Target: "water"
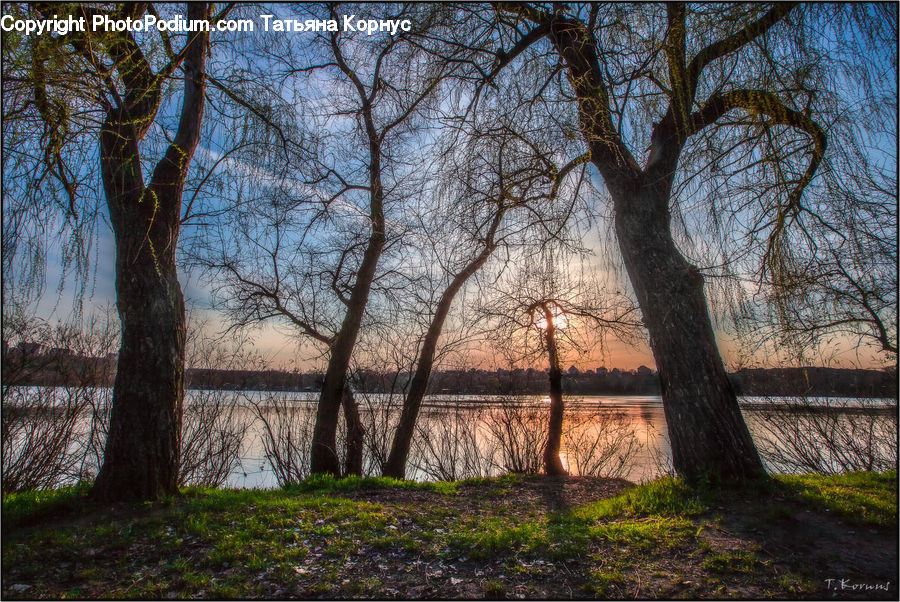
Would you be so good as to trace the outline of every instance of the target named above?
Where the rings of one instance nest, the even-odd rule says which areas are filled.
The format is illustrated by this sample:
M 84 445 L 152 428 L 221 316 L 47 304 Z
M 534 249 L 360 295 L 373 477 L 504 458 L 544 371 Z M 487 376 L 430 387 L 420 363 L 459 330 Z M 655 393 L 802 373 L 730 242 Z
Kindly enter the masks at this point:
M 771 473 L 881 469 L 896 466 L 897 406 L 896 399 L 786 398 L 746 398 L 739 399 L 746 422 Z M 550 401 L 544 396 L 496 397 L 480 395 L 433 395 L 425 397 L 408 463 L 407 477 L 417 480 L 448 480 L 518 471 L 538 472 L 541 467 L 540 454 Z M 191 442 L 190 426 L 198 415 L 215 416 L 213 435 L 194 436 L 194 449 L 230 430 L 241 460 L 226 476 L 224 486 L 240 488 L 277 488 L 278 477 L 268 457 L 273 451 L 271 440 L 281 441 L 275 450 L 297 463 L 294 478 L 305 477 L 318 393 L 274 392 L 187 391 L 185 402 L 185 447 Z M 660 396 L 585 396 L 568 399 L 560 458 L 570 474 L 613 475 L 641 483 L 671 471 L 671 454 Z M 102 458 L 102 439 L 89 407 L 108 408 L 111 390 L 23 387 L 4 390 L 4 478 L 11 474 L 9 462 L 29 434 L 43 429 L 45 439 L 68 424 L 81 433 L 71 442 L 58 442 L 58 450 L 81 450 L 81 458 L 66 464 L 56 484 L 89 477 Z M 380 462 L 386 458 L 402 401 L 400 395 L 356 394 L 361 416 L 368 434 L 365 468 L 368 474 L 380 474 Z M 85 408 L 73 422 L 60 421 L 75 398 Z M 70 475 L 88 465 L 83 477 Z M 58 457 L 66 453 L 49 450 Z
M 419 435 L 414 442 L 408 463 L 407 478 L 426 480 L 502 474 L 509 469 L 497 455 L 497 425 L 516 423 L 507 438 L 527 439 L 528 433 L 544 433 L 548 399 L 540 396 L 526 396 L 513 399 L 480 395 L 434 395 L 425 398 L 419 417 Z M 585 467 L 604 476 L 620 476 L 636 482 L 644 482 L 671 471 L 671 454 L 662 402 L 660 396 L 584 396 L 567 402 L 567 413 L 561 452 L 562 461 L 571 475 L 579 474 L 589 458 L 591 445 L 606 447 L 627 456 L 619 467 L 615 456 L 598 472 L 596 466 Z M 773 436 L 773 417 L 779 419 L 783 431 L 792 417 L 781 411 L 799 403 L 798 415 L 816 414 L 822 408 L 841 408 L 840 416 L 831 428 L 850 431 L 878 430 L 879 442 L 881 455 L 891 457 L 896 436 L 896 399 L 854 400 L 839 398 L 791 399 L 747 397 L 738 399 L 748 427 L 761 450 L 785 447 L 779 436 Z M 241 464 L 228 478 L 226 486 L 242 488 L 276 487 L 278 483 L 264 451 L 261 422 L 245 399 L 242 412 L 250 427 L 244 441 Z M 396 420 L 402 400 L 384 395 L 356 395 L 367 430 L 384 430 L 383 424 Z M 318 393 L 276 393 L 276 403 L 291 407 L 301 422 L 311 429 Z M 785 464 L 784 458 L 763 458 L 771 472 L 796 472 L 796 459 Z M 247 398 L 264 405 L 272 393 L 246 393 Z M 375 462 L 367 455 L 368 470 L 373 474 L 379 474 Z M 866 416 L 866 425 L 853 422 L 855 412 Z M 441 461 L 452 466 L 447 470 L 435 470 L 433 465 Z M 792 457 L 791 445 L 774 455 Z M 382 444 L 384 454 L 390 442 L 389 436 Z M 817 424 L 809 429 L 814 431 L 822 426 Z M 823 434 L 813 432 L 812 439 Z

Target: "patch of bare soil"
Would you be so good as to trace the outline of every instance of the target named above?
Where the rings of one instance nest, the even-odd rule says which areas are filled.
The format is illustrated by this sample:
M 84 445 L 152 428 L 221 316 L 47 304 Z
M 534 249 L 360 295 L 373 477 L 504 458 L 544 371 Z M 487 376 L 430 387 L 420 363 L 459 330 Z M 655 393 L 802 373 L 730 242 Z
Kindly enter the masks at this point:
M 361 490 L 340 495 L 353 499 L 375 502 L 380 504 L 413 508 L 418 505 L 456 510 L 461 514 L 478 514 L 486 510 L 496 512 L 498 506 L 507 507 L 512 515 L 525 517 L 548 512 L 560 512 L 617 495 L 634 486 L 631 482 L 621 479 L 607 479 L 565 476 L 557 477 L 527 476 L 514 483 L 497 483 L 462 485 L 458 495 L 439 495 L 428 491 L 396 489 Z
M 793 570 L 807 576 L 819 595 L 827 599 L 898 599 L 898 536 L 896 530 L 850 524 L 827 513 L 798 508 L 788 515 L 757 518 L 739 506 L 733 507 L 705 531 L 705 537 L 714 550 L 731 551 L 751 547 L 758 548 L 764 557 L 770 557 L 774 574 Z

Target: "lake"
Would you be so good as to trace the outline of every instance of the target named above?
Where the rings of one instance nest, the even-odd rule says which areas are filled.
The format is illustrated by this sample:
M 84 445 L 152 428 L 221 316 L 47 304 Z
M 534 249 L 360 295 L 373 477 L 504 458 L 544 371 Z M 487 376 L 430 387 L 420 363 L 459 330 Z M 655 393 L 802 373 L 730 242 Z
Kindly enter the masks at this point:
M 503 474 L 511 468 L 530 469 L 539 458 L 540 436 L 545 431 L 548 399 L 540 396 L 503 397 L 434 395 L 426 397 L 420 415 L 418 432 L 410 455 L 407 477 L 417 480 Z M 867 454 L 887 461 L 894 456 L 897 427 L 897 401 L 891 399 L 794 398 L 741 397 L 739 401 L 745 420 L 759 448 L 770 472 L 803 472 L 805 462 L 819 462 L 838 473 L 843 465 L 866 468 Z M 568 399 L 561 458 L 569 472 L 619 476 L 639 483 L 671 471 L 671 454 L 660 396 L 584 396 Z M 309 437 L 318 393 L 246 393 L 241 394 L 235 417 L 248 425 L 241 455 L 241 465 L 228 476 L 227 486 L 246 488 L 276 487 L 278 481 L 264 450 L 265 421 L 286 425 L 272 417 L 293 414 L 295 432 L 306 431 L 297 438 Z M 390 443 L 384 427 L 399 415 L 400 398 L 383 395 L 356 395 L 366 429 L 382 437 L 369 441 L 369 449 L 383 456 Z M 377 460 L 370 451 L 366 458 L 369 472 L 378 473 Z M 823 439 L 833 439 L 836 449 L 830 449 Z M 860 458 L 848 458 L 846 446 Z
M 182 449 L 187 483 L 218 483 L 237 488 L 269 488 L 304 478 L 308 473 L 309 448 L 319 393 L 208 391 L 186 391 Z M 406 477 L 417 480 L 451 480 L 516 472 L 539 472 L 550 404 L 546 396 L 431 395 L 424 399 L 409 457 Z M 851 470 L 882 470 L 896 467 L 897 400 L 891 399 L 801 398 L 739 398 L 745 421 L 770 472 L 843 472 Z M 12 387 L 3 390 L 3 483 L 40 489 L 92 478 L 101 460 L 111 392 L 110 388 Z M 619 477 L 642 483 L 671 471 L 671 455 L 661 397 L 655 396 L 567 396 L 560 458 L 570 474 Z M 355 394 L 366 431 L 365 474 L 378 475 L 386 459 L 402 402 L 402 395 Z

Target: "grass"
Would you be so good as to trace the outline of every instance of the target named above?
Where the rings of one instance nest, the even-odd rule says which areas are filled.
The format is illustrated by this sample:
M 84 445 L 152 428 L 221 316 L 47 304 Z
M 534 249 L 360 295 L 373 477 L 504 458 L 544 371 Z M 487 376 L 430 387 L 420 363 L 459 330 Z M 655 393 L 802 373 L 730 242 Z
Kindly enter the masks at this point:
M 662 479 L 601 500 L 562 508 L 546 506 L 547 491 L 563 487 L 559 482 L 521 475 L 452 483 L 415 483 L 386 479 L 316 477 L 282 490 L 228 490 L 188 488 L 179 497 L 161 503 L 99 507 L 87 502 L 87 487 L 4 495 L 3 598 L 332 597 L 676 597 L 791 597 L 824 595 L 824 578 L 891 579 L 896 561 L 897 475 L 892 473 L 778 477 L 773 483 L 725 491 L 690 487 L 676 479 Z M 860 556 L 858 573 L 847 574 L 848 561 L 841 554 L 853 546 L 870 552 L 874 560 Z M 895 585 L 884 597 L 896 596 Z
M 579 510 L 578 514 L 583 517 L 597 519 L 619 517 L 665 516 L 695 516 L 704 511 L 707 506 L 704 502 L 704 493 L 691 488 L 682 481 L 671 477 L 665 477 L 655 481 L 635 488 L 619 496 L 600 501 L 592 505 Z
M 882 473 L 868 472 L 860 472 L 829 476 L 795 475 L 783 475 L 776 478 L 791 495 L 820 510 L 831 512 L 857 524 L 883 526 L 897 526 L 897 470 Z
M 3 495 L 2 512 L 4 522 L 8 526 L 15 526 L 25 523 L 39 521 L 43 518 L 75 513 L 86 503 L 86 497 L 90 489 L 90 483 L 77 486 L 51 490 L 29 491 L 18 493 L 8 493 Z

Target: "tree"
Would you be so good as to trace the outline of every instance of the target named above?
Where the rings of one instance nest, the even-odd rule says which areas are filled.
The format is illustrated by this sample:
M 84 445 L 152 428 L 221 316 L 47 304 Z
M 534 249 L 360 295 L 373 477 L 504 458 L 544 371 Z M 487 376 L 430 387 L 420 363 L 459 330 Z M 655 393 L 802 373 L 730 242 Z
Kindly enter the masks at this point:
M 33 93 L 34 104 L 23 109 L 36 112 L 44 126 L 40 143 L 48 172 L 62 187 L 71 219 L 78 221 L 79 182 L 85 179 L 85 171 L 66 150 L 79 140 L 70 129 L 75 123 L 89 124 L 99 112 L 99 172 L 116 243 L 116 291 L 122 331 L 109 432 L 102 466 L 91 494 L 101 500 L 156 499 L 177 492 L 183 383 L 185 331 L 184 304 L 176 268 L 175 257 L 181 220 L 181 198 L 187 171 L 200 138 L 204 107 L 206 62 L 210 31 L 200 26 L 184 36 L 184 45 L 176 51 L 171 34 L 161 33 L 162 44 L 148 53 L 130 31 L 87 31 L 23 42 L 32 58 L 30 73 L 23 74 Z M 160 111 L 167 85 L 179 68 L 185 72 L 178 127 L 145 183 L 142 144 Z M 152 9 L 147 2 L 110 7 L 64 7 L 34 4 L 38 16 L 45 19 L 64 11 L 91 23 L 94 14 L 116 19 L 137 19 Z M 190 23 L 211 19 L 207 3 L 191 3 L 186 12 Z
M 550 121 L 525 120 L 521 102 L 507 97 L 482 101 L 477 111 L 488 115 L 474 124 L 458 124 L 452 127 L 467 130 L 465 137 L 456 132 L 451 133 L 449 146 L 442 154 L 451 165 L 454 161 L 460 164 L 444 176 L 453 195 L 448 213 L 439 212 L 439 220 L 451 225 L 452 231 L 444 232 L 439 224 L 427 229 L 426 234 L 437 248 L 435 261 L 445 269 L 443 276 L 448 280 L 430 314 L 431 318 L 419 347 L 414 372 L 407 391 L 384 471 L 384 475 L 403 479 L 420 407 L 426 393 L 443 327 L 455 298 L 470 279 L 478 273 L 500 248 L 509 254 L 515 246 L 538 247 L 561 236 L 577 202 L 580 186 L 576 185 L 559 194 L 568 175 L 584 164 L 586 157 L 580 155 L 558 168 L 555 157 L 566 156 L 565 143 L 560 148 L 558 133 Z M 528 126 L 516 126 L 518 119 Z
M 373 290 L 384 276 L 384 255 L 403 238 L 405 224 L 399 217 L 391 224 L 388 217 L 421 190 L 425 165 L 416 150 L 428 145 L 428 139 L 416 128 L 430 125 L 427 116 L 435 113 L 441 82 L 457 67 L 447 60 L 428 60 L 428 55 L 410 40 L 417 33 L 400 31 L 392 36 L 385 32 L 365 38 L 364 45 L 351 33 L 333 31 L 297 39 L 284 48 L 266 50 L 267 67 L 282 74 L 295 87 L 306 87 L 313 78 L 328 96 L 303 100 L 294 108 L 298 141 L 288 150 L 305 164 L 295 173 L 277 175 L 240 210 L 228 216 L 235 228 L 226 227 L 203 263 L 226 277 L 223 296 L 236 324 L 244 325 L 272 319 L 285 321 L 324 352 L 328 360 L 313 433 L 310 468 L 313 473 L 341 474 L 337 430 L 341 407 L 351 426 L 350 472 L 360 472 L 362 439 L 355 402 L 348 388 L 349 371 Z M 426 29 L 439 16 L 440 10 L 425 6 L 414 21 Z M 311 17 L 336 19 L 337 7 L 308 6 Z M 256 169 L 244 176 L 257 189 Z M 263 163 L 256 157 L 250 158 L 254 167 Z
M 802 75 L 806 36 L 793 38 L 789 15 L 797 12 L 793 3 L 691 8 L 681 3 L 669 3 L 664 10 L 648 6 L 598 5 L 584 6 L 499 3 L 498 19 L 517 37 L 509 51 L 496 53 L 495 69 L 504 67 L 544 37 L 566 73 L 567 85 L 578 105 L 581 135 L 610 195 L 618 244 L 647 329 L 659 373 L 676 471 L 690 479 L 731 480 L 764 476 L 763 466 L 742 418 L 717 347 L 704 292 L 704 274 L 684 256 L 673 234 L 674 191 L 685 182 L 678 165 L 690 162 L 685 149 L 727 129 L 737 132 L 708 168 L 715 172 L 719 163 L 734 159 L 732 149 L 741 148 L 751 167 L 728 173 L 733 179 L 738 173 L 758 184 L 756 196 L 741 195 L 742 208 L 735 211 L 754 221 L 753 236 L 764 244 L 761 271 L 777 275 L 782 272 L 798 217 L 804 214 L 803 194 L 825 158 L 828 135 L 813 115 L 816 95 Z M 709 184 L 708 195 L 721 195 L 721 190 Z M 647 148 L 643 162 L 634 153 Z M 781 57 L 789 67 L 779 70 Z
M 490 316 L 495 328 L 496 338 L 495 343 L 505 349 L 511 363 L 524 359 L 546 358 L 548 366 L 549 397 L 550 401 L 546 441 L 543 452 L 543 464 L 546 475 L 568 475 L 560 457 L 565 407 L 562 386 L 562 361 L 565 355 L 573 351 L 582 352 L 598 344 L 602 345 L 606 336 L 614 334 L 621 340 L 631 340 L 637 325 L 633 316 L 635 309 L 631 301 L 619 292 L 612 294 L 594 276 L 583 271 L 584 249 L 567 249 L 554 240 L 542 246 L 535 255 L 519 262 L 519 267 L 506 280 L 498 283 L 481 311 Z
M 564 404 L 562 394 L 561 370 L 556 339 L 557 330 L 566 326 L 565 312 L 551 300 L 544 299 L 534 303 L 530 308 L 532 314 L 536 315 L 535 320 L 536 326 L 542 330 L 544 345 L 547 352 L 549 368 L 550 404 L 547 442 L 543 454 L 544 470 L 549 475 L 567 475 L 568 473 L 563 466 L 559 455 L 560 451 L 564 411 Z

